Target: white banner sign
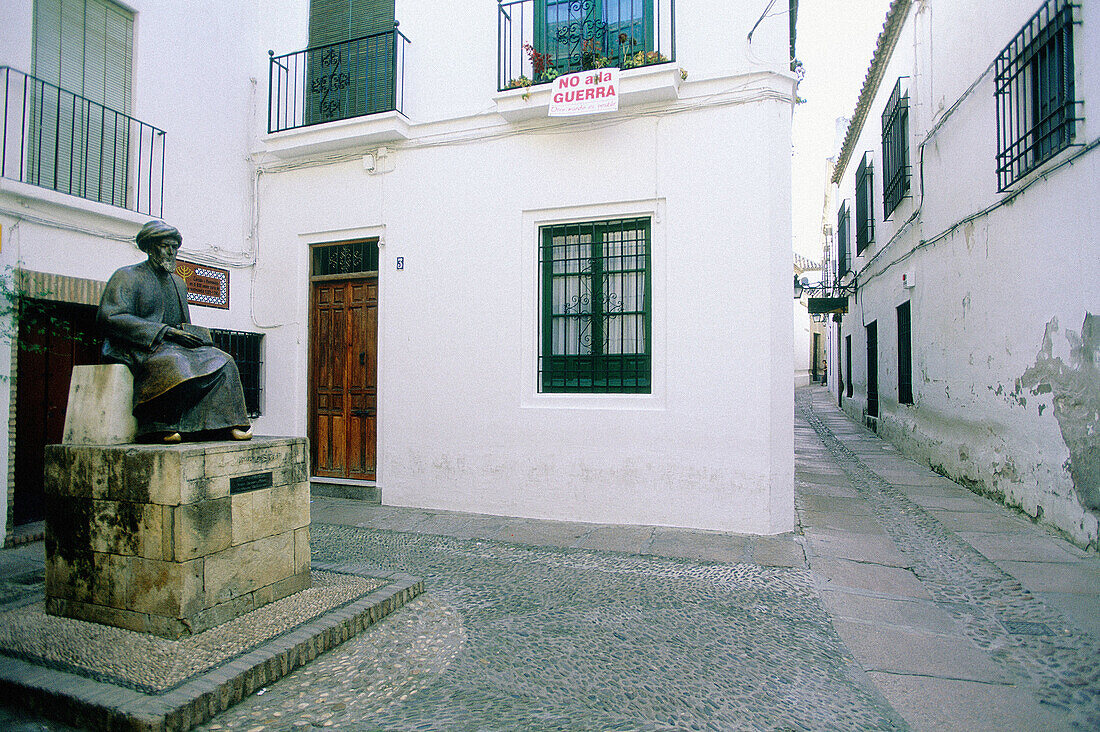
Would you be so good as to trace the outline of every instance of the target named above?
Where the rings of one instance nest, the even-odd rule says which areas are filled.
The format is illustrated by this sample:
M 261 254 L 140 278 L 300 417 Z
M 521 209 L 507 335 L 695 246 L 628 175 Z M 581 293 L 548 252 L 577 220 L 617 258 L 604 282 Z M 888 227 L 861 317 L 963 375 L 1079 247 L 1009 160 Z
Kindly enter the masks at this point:
M 604 68 L 558 76 L 553 82 L 548 116 L 571 116 L 613 111 L 618 110 L 618 94 L 619 68 Z

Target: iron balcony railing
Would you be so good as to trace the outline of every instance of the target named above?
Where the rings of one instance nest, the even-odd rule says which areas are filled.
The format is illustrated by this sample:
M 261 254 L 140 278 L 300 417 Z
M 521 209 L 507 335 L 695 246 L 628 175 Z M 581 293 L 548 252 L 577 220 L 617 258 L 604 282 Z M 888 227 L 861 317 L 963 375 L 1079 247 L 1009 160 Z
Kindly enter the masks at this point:
M 404 87 L 404 59 L 409 40 L 398 28 L 395 21 L 393 30 L 277 56 L 270 50 L 268 132 L 272 133 L 383 112 L 402 110 Z
M 675 1 L 668 0 L 498 0 L 498 89 L 503 90 L 550 82 L 560 74 L 605 67 L 634 68 L 675 61 Z
M 0 176 L 156 217 L 163 216 L 164 172 L 164 131 L 121 112 L 10 67 L 0 67 L 0 126 Z

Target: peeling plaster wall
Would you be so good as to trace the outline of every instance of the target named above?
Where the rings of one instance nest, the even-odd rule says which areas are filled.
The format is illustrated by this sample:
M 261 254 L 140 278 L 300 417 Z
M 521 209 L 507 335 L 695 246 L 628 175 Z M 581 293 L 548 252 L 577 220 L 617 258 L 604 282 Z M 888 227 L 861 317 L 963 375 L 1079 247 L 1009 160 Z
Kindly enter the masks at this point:
M 1082 546 L 1097 546 L 1100 509 L 1100 386 L 1096 316 L 1100 315 L 1100 248 L 1097 244 L 1100 217 L 1093 202 L 1100 173 L 1100 153 L 1085 146 L 1096 140 L 1100 119 L 1089 119 L 1088 105 L 1100 98 L 1100 77 L 1091 72 L 1100 66 L 1100 14 L 1088 3 L 1081 8 L 1081 24 L 1074 27 L 1077 98 L 1085 101 L 1084 120 L 1077 125 L 1074 146 L 1023 179 L 1012 190 L 1027 186 L 1020 194 L 998 193 L 995 167 L 997 131 L 991 61 L 1037 9 L 1034 0 L 1009 2 L 993 19 L 960 0 L 914 6 L 835 198 L 854 200 L 854 172 L 864 150 L 874 150 L 877 176 L 881 170 L 881 106 L 898 76 L 910 76 L 910 196 L 887 221 L 882 221 L 880 179 L 875 180 L 876 241 L 855 262 L 860 290 L 842 324 L 842 336 L 852 335 L 854 395 L 842 407 L 861 420 L 866 408 L 866 322 L 878 320 L 880 409 L 877 431 L 954 481 L 998 499 L 1060 529 Z M 898 404 L 897 305 L 909 300 L 912 314 L 913 405 Z M 901 273 L 913 275 L 915 287 L 902 287 Z

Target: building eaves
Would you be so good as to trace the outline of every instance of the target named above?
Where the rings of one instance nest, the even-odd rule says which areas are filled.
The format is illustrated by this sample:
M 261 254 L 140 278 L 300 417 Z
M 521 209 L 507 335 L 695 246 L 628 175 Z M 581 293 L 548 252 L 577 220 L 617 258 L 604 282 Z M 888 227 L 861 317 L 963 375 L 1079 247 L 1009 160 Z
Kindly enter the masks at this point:
M 839 184 L 848 163 L 884 74 L 890 58 L 898 40 L 905 19 L 912 4 L 912 0 L 893 0 L 887 13 L 883 28 L 877 39 L 876 47 L 853 114 L 843 141 L 840 153 L 832 174 L 832 183 Z
M 821 263 L 815 261 L 799 253 L 795 252 L 794 255 L 794 269 L 800 274 L 806 271 L 819 270 L 822 268 Z

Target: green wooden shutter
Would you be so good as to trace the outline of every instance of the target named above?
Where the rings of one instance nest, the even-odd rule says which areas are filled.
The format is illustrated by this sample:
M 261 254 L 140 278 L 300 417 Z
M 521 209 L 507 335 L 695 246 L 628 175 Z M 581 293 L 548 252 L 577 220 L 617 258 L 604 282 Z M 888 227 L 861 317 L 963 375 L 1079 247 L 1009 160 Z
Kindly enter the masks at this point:
M 395 0 L 310 0 L 309 45 L 312 50 L 308 53 L 306 116 L 308 124 L 353 117 L 394 108 L 393 79 L 394 38 L 391 32 L 395 22 Z
M 133 14 L 106 0 L 34 0 L 33 75 L 46 83 L 34 87 L 28 166 L 30 182 L 113 205 L 125 206 L 129 140 L 128 117 L 131 99 Z

